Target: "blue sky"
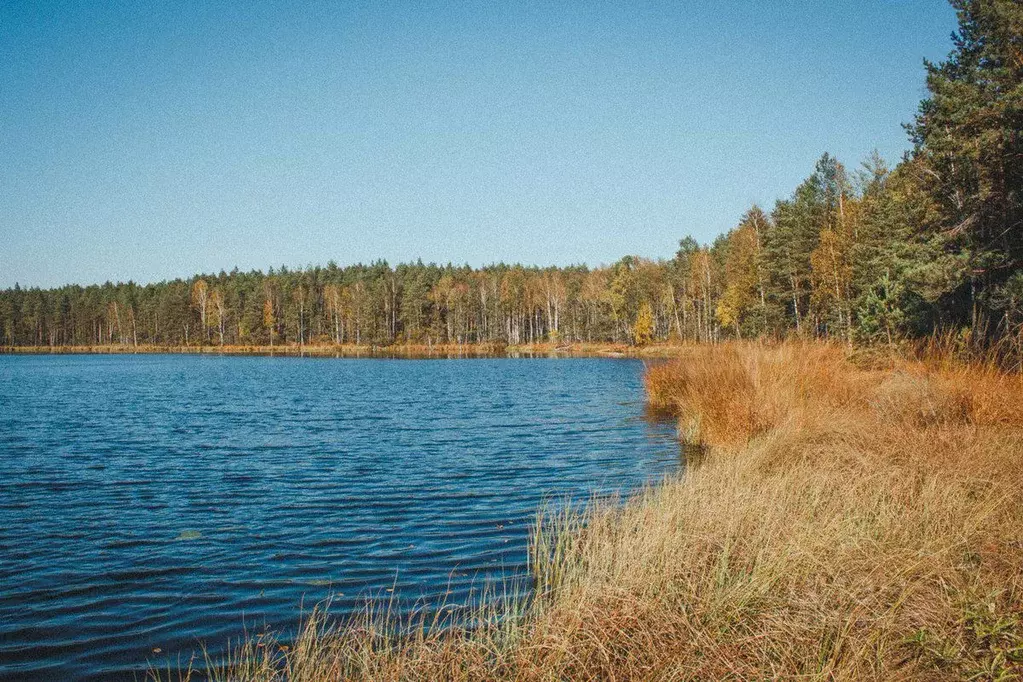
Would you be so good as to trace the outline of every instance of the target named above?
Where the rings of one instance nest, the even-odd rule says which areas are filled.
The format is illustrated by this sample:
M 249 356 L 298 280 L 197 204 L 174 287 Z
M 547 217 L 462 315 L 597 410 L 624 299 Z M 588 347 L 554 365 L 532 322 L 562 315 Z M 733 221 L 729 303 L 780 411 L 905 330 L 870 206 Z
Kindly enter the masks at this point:
M 825 150 L 853 168 L 875 148 L 893 162 L 910 146 L 902 128 L 925 93 L 922 60 L 946 56 L 956 16 L 944 0 L 881 0 L 479 3 L 299 2 L 22 3 L 0 3 L 0 286 L 159 280 L 211 271 L 365 261 L 520 262 L 533 264 L 610 263 L 627 253 L 668 258 L 686 233 L 706 242 L 732 226 L 753 201 L 766 205 L 791 192 Z

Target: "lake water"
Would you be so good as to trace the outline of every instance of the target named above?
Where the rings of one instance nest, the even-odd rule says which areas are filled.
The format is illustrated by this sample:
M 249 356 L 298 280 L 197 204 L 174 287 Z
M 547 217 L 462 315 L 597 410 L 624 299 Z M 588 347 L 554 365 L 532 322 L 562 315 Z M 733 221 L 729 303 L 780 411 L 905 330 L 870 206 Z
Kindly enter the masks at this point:
M 302 610 L 333 594 L 333 614 L 364 606 L 366 597 L 434 600 L 448 591 L 447 603 L 458 604 L 490 577 L 524 572 L 529 525 L 543 499 L 631 490 L 674 471 L 680 464 L 674 425 L 645 420 L 640 361 L 601 359 L 354 360 L 199 356 L 0 356 L 0 680 L 130 679 L 145 672 L 148 660 L 166 664 L 166 655 L 188 654 L 204 641 L 215 651 L 244 630 L 295 627 Z

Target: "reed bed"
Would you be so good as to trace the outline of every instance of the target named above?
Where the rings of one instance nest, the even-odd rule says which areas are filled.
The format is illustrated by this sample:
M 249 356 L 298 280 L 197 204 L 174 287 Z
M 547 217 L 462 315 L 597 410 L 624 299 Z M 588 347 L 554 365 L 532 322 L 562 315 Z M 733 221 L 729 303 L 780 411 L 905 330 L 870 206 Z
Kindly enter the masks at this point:
M 1014 679 L 1023 671 L 1023 379 L 981 362 L 966 363 L 936 354 L 851 361 L 846 348 L 790 342 L 776 345 L 737 344 L 686 348 L 676 360 L 649 367 L 646 379 L 651 406 L 678 417 L 683 438 L 704 445 L 705 455 L 682 475 L 625 503 L 540 513 L 531 548 L 536 595 L 488 602 L 465 628 L 430 619 L 408 624 L 371 611 L 347 623 L 333 624 L 316 611 L 290 646 L 249 638 L 224 662 L 211 661 L 213 679 L 237 682 L 356 680 L 679 680 L 756 679 L 861 680 Z

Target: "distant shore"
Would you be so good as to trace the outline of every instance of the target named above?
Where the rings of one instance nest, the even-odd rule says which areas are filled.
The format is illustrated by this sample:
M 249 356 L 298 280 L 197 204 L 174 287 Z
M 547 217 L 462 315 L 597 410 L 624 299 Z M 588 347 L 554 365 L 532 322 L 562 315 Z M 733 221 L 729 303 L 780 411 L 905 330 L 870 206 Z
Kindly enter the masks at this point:
M 398 358 L 518 357 L 621 357 L 662 358 L 678 356 L 686 346 L 680 344 L 664 343 L 641 346 L 607 343 L 577 343 L 567 344 L 545 343 L 512 345 L 487 343 L 482 344 L 410 344 L 376 345 L 334 344 L 242 345 L 191 345 L 111 344 L 83 346 L 0 346 L 0 354 L 26 355 L 75 354 L 188 354 L 207 355 L 317 357 L 357 358 L 361 357 Z

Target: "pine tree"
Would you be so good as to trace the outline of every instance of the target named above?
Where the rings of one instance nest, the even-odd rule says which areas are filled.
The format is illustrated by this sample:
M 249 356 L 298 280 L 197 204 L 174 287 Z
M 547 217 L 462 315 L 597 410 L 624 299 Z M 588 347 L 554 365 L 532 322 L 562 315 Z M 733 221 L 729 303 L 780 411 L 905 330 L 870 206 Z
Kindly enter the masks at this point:
M 947 256 L 935 264 L 941 270 L 931 281 L 947 280 L 938 298 L 946 314 L 956 323 L 972 325 L 976 332 L 995 322 L 1000 329 L 1018 326 L 1022 321 L 1010 316 L 1019 269 L 1023 261 L 1023 5 L 1017 0 L 953 0 L 960 26 L 953 38 L 954 48 L 947 60 L 938 64 L 926 63 L 928 95 L 910 129 L 916 146 L 915 155 L 926 175 L 926 187 L 942 213 L 930 227 L 935 240 Z

